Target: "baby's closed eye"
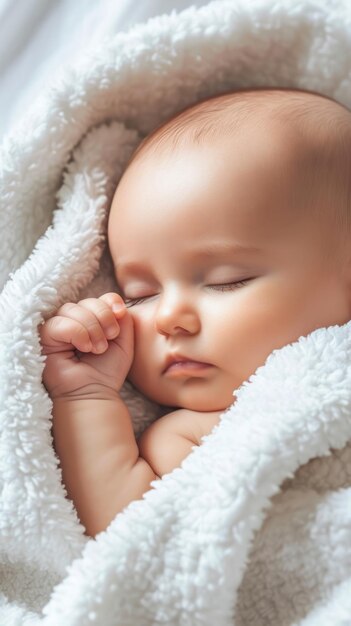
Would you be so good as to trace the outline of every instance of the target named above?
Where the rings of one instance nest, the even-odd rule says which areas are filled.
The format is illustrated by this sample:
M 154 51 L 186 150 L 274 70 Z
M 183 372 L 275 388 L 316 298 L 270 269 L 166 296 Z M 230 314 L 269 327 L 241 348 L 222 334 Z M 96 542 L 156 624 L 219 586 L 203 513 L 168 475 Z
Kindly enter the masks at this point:
M 221 283 L 208 285 L 203 286 L 207 289 L 224 292 L 228 291 L 232 291 L 239 288 L 244 286 L 255 278 L 248 278 L 242 280 L 225 283 Z M 159 294 L 152 294 L 143 296 L 139 297 L 131 298 L 125 297 L 125 303 L 127 307 L 135 306 L 144 302 L 149 301 L 156 297 Z

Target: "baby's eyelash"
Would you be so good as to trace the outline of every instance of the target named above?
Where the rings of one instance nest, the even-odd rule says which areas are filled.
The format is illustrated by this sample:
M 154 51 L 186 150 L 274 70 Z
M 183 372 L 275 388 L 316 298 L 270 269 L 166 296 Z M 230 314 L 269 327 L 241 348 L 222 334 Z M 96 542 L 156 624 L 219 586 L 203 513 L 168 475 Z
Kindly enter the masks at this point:
M 241 285 L 241 286 L 246 284 L 250 279 L 247 279 L 243 280 L 229 283 L 210 285 L 208 285 L 208 288 L 223 291 L 233 290 L 236 286 Z
M 133 306 L 142 302 L 148 298 L 153 296 L 144 296 L 146 297 L 138 298 L 134 298 L 126 299 L 124 300 L 126 308 Z
M 253 279 L 247 279 L 243 280 L 229 283 L 210 285 L 206 286 L 210 289 L 218 290 L 223 292 L 226 291 L 234 290 L 238 285 L 242 286 Z M 125 305 L 127 308 L 141 303 L 149 298 L 155 297 L 153 296 L 146 296 L 139 298 L 134 298 L 125 299 Z

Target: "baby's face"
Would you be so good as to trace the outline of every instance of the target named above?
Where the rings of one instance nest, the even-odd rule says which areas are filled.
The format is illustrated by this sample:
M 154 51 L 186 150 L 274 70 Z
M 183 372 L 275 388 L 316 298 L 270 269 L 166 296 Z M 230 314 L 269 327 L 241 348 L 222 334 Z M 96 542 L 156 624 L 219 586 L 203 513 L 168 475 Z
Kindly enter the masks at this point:
M 234 402 L 233 391 L 262 365 L 273 350 L 295 341 L 317 328 L 346 323 L 350 318 L 348 295 L 339 269 L 326 263 L 323 229 L 318 230 L 308 217 L 308 196 L 302 186 L 294 152 L 284 140 L 269 133 L 258 139 L 256 130 L 252 137 L 218 141 L 207 147 L 187 146 L 167 155 L 151 156 L 130 166 L 119 184 L 112 205 L 108 230 L 109 245 L 119 286 L 133 319 L 135 335 L 135 355 L 128 378 L 146 396 L 163 405 L 202 411 L 224 410 Z M 194 370 L 173 368 L 165 373 L 166 358 L 173 353 L 211 365 L 207 368 Z

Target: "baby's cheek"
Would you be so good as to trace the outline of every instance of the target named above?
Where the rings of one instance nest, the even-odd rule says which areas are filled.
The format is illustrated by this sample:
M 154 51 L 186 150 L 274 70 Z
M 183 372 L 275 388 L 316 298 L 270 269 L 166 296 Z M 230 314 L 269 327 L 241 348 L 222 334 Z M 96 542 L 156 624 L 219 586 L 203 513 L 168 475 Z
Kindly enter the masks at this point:
M 140 342 L 148 336 L 149 336 L 151 331 L 153 327 L 153 319 L 151 315 L 145 311 L 146 307 L 135 305 L 127 309 L 132 317 L 133 321 L 134 329 L 134 336 L 136 341 Z

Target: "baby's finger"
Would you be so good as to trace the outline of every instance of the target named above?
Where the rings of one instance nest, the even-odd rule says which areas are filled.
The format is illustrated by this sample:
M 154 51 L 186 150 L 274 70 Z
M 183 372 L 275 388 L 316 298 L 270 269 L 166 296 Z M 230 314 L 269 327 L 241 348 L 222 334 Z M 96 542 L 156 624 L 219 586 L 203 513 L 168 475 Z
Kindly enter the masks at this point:
M 117 294 L 105 294 L 99 298 L 90 298 L 80 301 L 79 305 L 84 306 L 94 313 L 100 324 L 107 339 L 114 339 L 120 334 L 120 327 L 116 318 L 116 314 L 112 309 L 113 304 L 117 304 L 120 306 L 120 310 L 117 314 L 118 318 L 122 317 L 126 309 L 122 298 Z
M 101 325 L 99 317 L 101 317 L 101 308 L 108 311 L 108 307 L 94 298 L 90 298 L 76 303 L 66 303 L 58 309 L 57 314 L 66 316 L 78 321 L 85 326 L 89 335 L 93 347 L 92 352 L 99 354 L 105 352 L 108 347 L 105 332 Z M 115 320 L 111 311 L 108 312 L 111 315 L 113 324 L 118 326 L 116 334 L 117 336 L 119 332 L 119 327 L 117 321 Z
M 84 325 L 77 321 L 63 316 L 55 315 L 55 316 L 47 320 L 43 325 L 39 326 L 39 332 L 44 351 L 49 353 L 53 352 L 58 348 L 62 348 L 62 344 L 70 344 L 82 352 L 90 352 L 92 349 L 92 344 L 87 330 Z
M 109 292 L 99 297 L 99 299 L 107 303 L 111 308 L 113 310 L 114 316 L 119 317 L 117 318 L 123 317 L 127 309 L 124 302 L 122 297 L 118 294 L 114 292 Z

